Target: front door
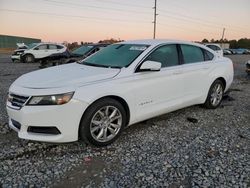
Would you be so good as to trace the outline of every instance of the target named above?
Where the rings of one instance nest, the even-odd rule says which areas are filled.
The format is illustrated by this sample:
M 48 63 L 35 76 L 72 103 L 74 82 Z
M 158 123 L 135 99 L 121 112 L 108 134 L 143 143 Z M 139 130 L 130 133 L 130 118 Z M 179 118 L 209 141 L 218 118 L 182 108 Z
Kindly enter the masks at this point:
M 137 111 L 136 113 L 137 117 L 137 121 L 140 121 L 146 119 L 177 109 L 182 105 L 183 85 L 183 78 L 182 73 L 179 68 L 180 67 L 179 62 L 177 46 L 174 44 L 168 44 L 160 47 L 153 51 L 144 61 L 144 62 L 148 60 L 152 61 L 161 62 L 162 66 L 161 70 L 156 72 L 149 71 L 147 72 L 140 72 L 139 67 L 135 74 L 136 76 L 133 80 L 133 84 L 136 88 L 135 87 L 136 107 Z

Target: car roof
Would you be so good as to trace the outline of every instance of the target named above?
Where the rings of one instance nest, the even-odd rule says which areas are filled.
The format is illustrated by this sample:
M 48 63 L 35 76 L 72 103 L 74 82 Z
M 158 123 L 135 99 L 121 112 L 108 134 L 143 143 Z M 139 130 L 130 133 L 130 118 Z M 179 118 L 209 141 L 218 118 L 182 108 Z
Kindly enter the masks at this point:
M 106 46 L 111 44 L 107 43 L 90 43 L 88 44 L 84 44 L 80 46 Z
M 135 44 L 148 45 L 152 47 L 150 48 L 153 48 L 159 45 L 166 44 L 183 44 L 196 46 L 201 48 L 205 49 L 216 56 L 217 55 L 214 51 L 203 44 L 198 43 L 194 42 L 187 41 L 181 40 L 165 39 L 145 39 L 141 40 L 132 40 L 124 41 L 116 44 Z
M 181 40 L 164 39 L 145 39 L 141 40 L 130 40 L 118 43 L 121 44 L 134 44 L 151 45 L 156 46 L 162 44 L 166 44 L 170 43 L 169 44 L 173 43 L 182 44 L 187 44 L 194 45 L 202 47 L 204 45 L 202 45 L 198 43 L 192 42 Z
M 208 46 L 206 45 L 212 45 L 220 47 L 220 45 L 216 43 L 205 43 L 204 45 Z
M 38 45 L 44 44 L 47 45 L 45 44 L 50 45 L 48 44 L 57 45 L 65 46 L 62 44 L 49 42 L 41 42 L 39 43 L 35 43 Z

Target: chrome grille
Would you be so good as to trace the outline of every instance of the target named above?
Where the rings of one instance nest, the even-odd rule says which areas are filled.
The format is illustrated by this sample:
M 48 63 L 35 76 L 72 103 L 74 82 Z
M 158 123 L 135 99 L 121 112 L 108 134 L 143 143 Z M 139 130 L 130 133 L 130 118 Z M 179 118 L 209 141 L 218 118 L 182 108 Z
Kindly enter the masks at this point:
M 28 96 L 23 96 L 11 93 L 10 93 L 8 97 L 8 102 L 11 103 L 11 106 L 19 109 L 24 105 L 29 98 Z

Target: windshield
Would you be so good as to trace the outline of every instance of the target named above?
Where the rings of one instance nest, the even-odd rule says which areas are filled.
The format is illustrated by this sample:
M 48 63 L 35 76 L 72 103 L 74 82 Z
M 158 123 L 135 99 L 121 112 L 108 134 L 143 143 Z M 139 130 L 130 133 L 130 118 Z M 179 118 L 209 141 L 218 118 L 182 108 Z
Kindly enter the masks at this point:
M 148 48 L 148 46 L 147 45 L 135 44 L 115 44 L 109 46 L 105 48 L 93 55 L 87 58 L 83 61 L 80 63 L 94 66 L 120 68 L 129 66 L 140 54 Z
M 31 49 L 37 45 L 37 43 L 32 43 L 28 45 L 28 49 Z
M 88 52 L 94 47 L 90 45 L 86 46 L 82 46 L 72 51 L 73 54 L 82 55 L 86 54 Z

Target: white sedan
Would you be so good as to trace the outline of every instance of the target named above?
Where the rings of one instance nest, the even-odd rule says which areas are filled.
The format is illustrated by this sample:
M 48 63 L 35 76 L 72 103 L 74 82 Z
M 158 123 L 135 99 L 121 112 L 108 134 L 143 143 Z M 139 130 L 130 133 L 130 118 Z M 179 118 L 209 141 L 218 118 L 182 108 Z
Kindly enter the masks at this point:
M 228 90 L 233 80 L 233 65 L 230 59 L 216 55 L 214 51 L 202 45 L 189 42 L 165 40 L 140 40 L 117 43 L 109 46 L 80 62 L 50 68 L 36 71 L 23 75 L 11 85 L 7 102 L 7 109 L 10 127 L 17 131 L 20 138 L 39 141 L 52 142 L 71 142 L 80 139 L 97 146 L 105 146 L 116 140 L 125 127 L 150 118 L 192 105 L 201 104 L 208 108 L 216 108 L 220 105 L 224 92 Z
M 204 45 L 208 46 L 207 47 L 215 51 L 218 55 L 223 56 L 223 51 L 219 44 L 212 43 L 208 43 Z

